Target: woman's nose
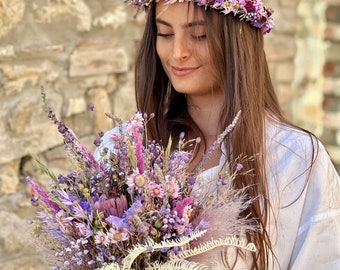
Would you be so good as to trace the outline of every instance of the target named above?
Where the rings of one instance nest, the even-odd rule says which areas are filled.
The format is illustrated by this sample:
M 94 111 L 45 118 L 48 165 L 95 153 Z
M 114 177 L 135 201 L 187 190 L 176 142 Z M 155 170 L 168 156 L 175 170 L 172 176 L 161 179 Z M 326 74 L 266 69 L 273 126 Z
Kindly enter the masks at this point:
M 181 37 L 175 37 L 174 41 L 173 50 L 173 58 L 179 62 L 184 61 L 189 58 L 191 54 L 191 50 L 190 46 L 185 38 Z

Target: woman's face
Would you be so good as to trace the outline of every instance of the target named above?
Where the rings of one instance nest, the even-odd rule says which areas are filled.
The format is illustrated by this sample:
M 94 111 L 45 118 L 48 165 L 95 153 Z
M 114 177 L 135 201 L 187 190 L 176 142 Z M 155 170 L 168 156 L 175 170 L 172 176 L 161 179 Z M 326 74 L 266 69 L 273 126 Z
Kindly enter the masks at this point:
M 219 87 L 216 79 L 208 44 L 205 23 L 203 16 L 199 11 L 195 16 L 193 3 L 189 3 L 185 2 L 181 3 L 177 2 L 169 5 L 165 5 L 163 0 L 156 5 L 156 15 L 157 37 L 156 45 L 157 53 L 161 61 L 162 65 L 174 88 L 181 93 L 193 96 L 203 96 L 211 93 Z

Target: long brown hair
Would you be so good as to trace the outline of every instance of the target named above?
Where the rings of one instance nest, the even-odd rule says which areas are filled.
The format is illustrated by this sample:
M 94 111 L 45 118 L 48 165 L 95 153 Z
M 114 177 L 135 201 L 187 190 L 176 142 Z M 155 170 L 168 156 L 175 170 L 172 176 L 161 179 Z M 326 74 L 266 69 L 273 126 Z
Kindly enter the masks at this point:
M 251 156 L 258 154 L 255 159 L 250 160 L 243 164 L 246 170 L 253 169 L 254 175 L 241 175 L 235 185 L 240 189 L 249 185 L 248 193 L 251 198 L 259 198 L 241 215 L 257 221 L 261 232 L 246 235 L 257 246 L 257 252 L 253 254 L 253 262 L 252 269 L 267 269 L 269 265 L 269 255 L 272 251 L 272 246 L 266 228 L 268 221 L 270 207 L 265 170 L 265 152 L 264 128 L 266 115 L 270 115 L 276 121 L 287 124 L 281 111 L 271 80 L 264 50 L 263 30 L 255 28 L 233 16 L 220 14 L 216 11 L 207 9 L 203 14 L 206 23 L 209 46 L 218 79 L 225 98 L 225 105 L 221 113 L 220 122 L 227 126 L 241 109 L 241 117 L 230 136 L 226 139 L 232 150 L 226 153 L 229 158 L 242 155 Z M 198 128 L 191 119 L 188 110 L 185 96 L 172 89 L 170 99 L 167 101 L 167 91 L 169 80 L 163 69 L 156 52 L 156 38 L 157 30 L 155 22 L 155 4 L 149 8 L 145 30 L 137 56 L 135 75 L 136 98 L 138 109 L 148 114 L 155 113 L 155 121 L 150 122 L 148 128 L 148 137 L 160 141 L 165 145 L 170 135 L 175 138 L 183 131 L 193 131 L 200 135 Z M 194 5 L 196 9 L 201 8 Z

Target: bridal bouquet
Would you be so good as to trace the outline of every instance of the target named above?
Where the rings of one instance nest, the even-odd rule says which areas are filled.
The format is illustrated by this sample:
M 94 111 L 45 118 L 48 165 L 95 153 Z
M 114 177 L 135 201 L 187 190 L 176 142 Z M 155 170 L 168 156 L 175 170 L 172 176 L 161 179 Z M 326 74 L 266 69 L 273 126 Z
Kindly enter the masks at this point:
M 188 174 L 188 167 L 193 152 L 185 150 L 188 144 L 196 145 L 200 140 L 186 141 L 181 133 L 178 146 L 173 149 L 171 137 L 166 148 L 154 141 L 142 142 L 147 122 L 151 117 L 138 112 L 125 123 L 120 122 L 116 129 L 108 134 L 110 142 L 107 146 L 101 143 L 103 134 L 95 141 L 97 148 L 96 157 L 83 145 L 78 141 L 76 135 L 65 124 L 58 120 L 52 110 L 47 108 L 48 116 L 54 123 L 63 137 L 66 152 L 73 163 L 73 169 L 69 174 L 56 176 L 36 158 L 36 160 L 42 170 L 50 176 L 51 182 L 48 190 L 44 190 L 28 176 L 28 183 L 34 191 L 30 202 L 41 209 L 34 220 L 36 241 L 47 250 L 55 264 L 52 269 L 188 269 L 203 266 L 186 259 L 221 245 L 232 246 L 254 251 L 256 247 L 251 243 L 247 244 L 235 237 L 217 239 L 194 245 L 196 239 L 201 237 L 209 227 L 209 220 L 204 220 L 201 215 L 206 208 L 220 207 L 222 200 L 230 207 L 235 207 L 230 211 L 237 214 L 247 205 L 241 193 L 232 189 L 232 180 L 243 170 L 240 161 L 228 166 L 217 180 L 217 197 L 211 198 L 205 194 L 193 196 L 192 192 L 197 176 Z M 236 118 L 220 137 L 231 131 L 237 120 Z M 235 224 L 247 226 L 236 220 L 229 226 L 235 228 Z

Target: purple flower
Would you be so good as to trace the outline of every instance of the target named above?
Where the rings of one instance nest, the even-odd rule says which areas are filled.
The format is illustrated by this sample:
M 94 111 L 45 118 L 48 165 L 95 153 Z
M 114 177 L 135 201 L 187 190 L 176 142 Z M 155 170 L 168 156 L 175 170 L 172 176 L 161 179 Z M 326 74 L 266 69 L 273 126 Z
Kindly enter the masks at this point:
M 110 223 L 112 227 L 118 230 L 123 229 L 128 229 L 130 227 L 127 221 L 123 218 L 122 218 L 115 216 L 110 215 L 104 220 Z
M 236 165 L 236 169 L 235 167 L 236 171 L 241 171 L 243 169 L 243 165 L 241 163 L 237 163 Z
M 52 210 L 53 213 L 57 213 L 60 209 L 60 207 L 54 202 L 50 200 L 48 195 L 45 191 L 40 188 L 40 186 L 29 178 L 27 178 L 28 183 L 33 190 L 40 196 L 40 200 L 48 207 Z
M 144 159 L 142 151 L 143 151 L 143 146 L 141 138 L 141 134 L 135 130 L 134 135 L 136 143 L 136 153 L 137 163 L 137 167 L 140 173 L 143 174 L 144 170 Z
M 33 193 L 31 196 L 31 200 L 30 198 L 32 206 L 36 206 L 35 207 L 39 206 L 39 198 L 37 198 Z
M 136 200 L 125 213 L 126 217 L 133 216 L 133 215 L 137 215 L 141 212 L 143 208 L 143 204 L 142 204 L 141 200 Z
M 105 196 L 104 196 L 98 201 L 95 204 L 96 209 L 100 212 L 103 212 L 105 216 L 114 216 L 121 217 L 128 207 L 128 203 L 126 197 L 123 195 L 118 196 L 120 197 L 114 198 L 105 198 Z

